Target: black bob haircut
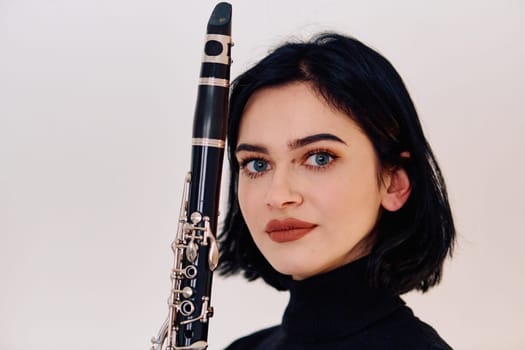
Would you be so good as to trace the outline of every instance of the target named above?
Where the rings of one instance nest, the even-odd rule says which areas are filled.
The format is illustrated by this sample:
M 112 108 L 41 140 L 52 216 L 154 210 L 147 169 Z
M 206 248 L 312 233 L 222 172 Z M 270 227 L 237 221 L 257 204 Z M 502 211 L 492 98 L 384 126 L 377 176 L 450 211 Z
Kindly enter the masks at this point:
M 424 291 L 440 282 L 444 259 L 451 254 L 455 238 L 455 230 L 444 181 L 439 167 L 422 130 L 415 107 L 401 78 L 389 61 L 372 49 L 355 39 L 332 33 L 324 33 L 307 42 L 291 42 L 280 46 L 233 82 L 231 91 L 228 134 L 228 153 L 231 170 L 229 188 L 229 206 L 220 238 L 221 254 L 219 270 L 222 275 L 229 275 L 241 272 L 249 281 L 262 277 L 267 283 L 280 290 L 286 289 L 283 278 L 288 278 L 276 271 L 263 256 L 252 239 L 240 209 L 237 194 L 239 167 L 235 155 L 240 121 L 249 98 L 257 91 L 264 88 L 281 86 L 296 82 L 306 82 L 324 98 L 328 104 L 345 113 L 357 123 L 373 144 L 381 169 L 405 168 L 411 182 L 411 194 L 402 208 L 394 212 L 382 210 L 374 231 L 375 241 L 368 258 L 367 277 L 371 286 L 387 289 L 396 294 L 401 294 L 414 289 Z M 410 157 L 402 157 L 401 152 L 409 152 Z

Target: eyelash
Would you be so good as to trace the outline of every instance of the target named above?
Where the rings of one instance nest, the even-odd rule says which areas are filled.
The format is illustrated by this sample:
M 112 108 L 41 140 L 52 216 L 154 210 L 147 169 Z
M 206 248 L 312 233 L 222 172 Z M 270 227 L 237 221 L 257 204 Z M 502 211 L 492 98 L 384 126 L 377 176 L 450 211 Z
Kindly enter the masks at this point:
M 263 175 L 266 171 L 262 172 L 253 172 L 247 169 L 248 164 L 253 161 L 263 161 L 269 164 L 268 160 L 262 157 L 258 156 L 257 157 L 253 156 L 255 157 L 249 157 L 242 159 L 239 160 L 239 167 L 245 175 L 252 179 L 254 179 Z
M 327 149 L 319 148 L 308 151 L 302 158 L 302 163 L 307 169 L 317 171 L 322 171 L 330 168 L 339 157 L 333 152 Z M 266 173 L 269 169 L 264 171 L 258 172 L 254 172 L 247 169 L 248 164 L 253 161 L 263 161 L 269 165 L 270 161 L 260 156 L 249 156 L 245 158 L 238 160 L 239 167 L 245 175 L 252 179 L 258 178 Z M 330 158 L 329 163 L 320 166 L 305 164 L 308 159 L 313 156 L 318 154 L 322 154 L 326 155 Z
M 322 171 L 327 169 L 330 168 L 333 164 L 338 158 L 338 156 L 333 152 L 327 149 L 322 148 L 318 148 L 318 149 L 311 150 L 304 155 L 303 159 L 303 163 L 305 163 L 310 157 L 314 155 L 323 154 L 328 156 L 331 158 L 329 162 L 325 165 L 319 166 L 305 164 L 305 166 L 309 169 L 317 171 Z

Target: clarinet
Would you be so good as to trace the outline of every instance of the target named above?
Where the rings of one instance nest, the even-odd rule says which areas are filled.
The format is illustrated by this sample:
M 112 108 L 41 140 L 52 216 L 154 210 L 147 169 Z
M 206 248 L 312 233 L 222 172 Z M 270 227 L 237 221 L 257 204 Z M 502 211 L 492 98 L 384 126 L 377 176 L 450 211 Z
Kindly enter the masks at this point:
M 213 270 L 218 266 L 219 252 L 216 237 L 222 165 L 226 137 L 231 57 L 231 4 L 222 2 L 216 5 L 209 19 L 201 68 L 193 128 L 191 172 L 186 175 L 176 237 L 171 246 L 174 256 L 174 261 L 171 273 L 171 289 L 168 300 L 168 316 L 157 335 L 151 339 L 151 350 L 207 350 L 208 320 L 213 314 L 213 308 L 210 303 Z

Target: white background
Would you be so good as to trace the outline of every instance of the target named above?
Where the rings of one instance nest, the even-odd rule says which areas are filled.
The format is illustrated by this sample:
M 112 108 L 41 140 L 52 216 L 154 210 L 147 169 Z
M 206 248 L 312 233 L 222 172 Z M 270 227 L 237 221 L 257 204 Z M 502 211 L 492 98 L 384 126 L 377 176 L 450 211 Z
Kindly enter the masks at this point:
M 165 316 L 172 256 L 169 246 L 175 231 L 184 174 L 189 169 L 191 128 L 205 27 L 215 1 L 59 0 L 0 0 L 0 349 L 101 349 L 146 349 Z M 426 295 L 410 294 L 405 297 L 418 316 L 434 326 L 455 349 L 495 349 L 512 350 L 525 349 L 524 213 L 524 159 L 525 3 L 519 0 L 481 1 L 238 1 L 234 1 L 234 77 L 262 57 L 269 49 L 291 37 L 306 38 L 317 31 L 333 29 L 357 37 L 388 57 L 404 78 L 416 104 L 426 132 L 443 169 L 448 184 L 459 235 L 455 258 L 447 264 L 443 284 Z M 210 350 L 220 349 L 239 336 L 278 322 L 287 299 L 287 293 L 278 293 L 260 283 L 248 284 L 239 278 L 215 279 L 213 300 L 216 311 L 210 327 Z

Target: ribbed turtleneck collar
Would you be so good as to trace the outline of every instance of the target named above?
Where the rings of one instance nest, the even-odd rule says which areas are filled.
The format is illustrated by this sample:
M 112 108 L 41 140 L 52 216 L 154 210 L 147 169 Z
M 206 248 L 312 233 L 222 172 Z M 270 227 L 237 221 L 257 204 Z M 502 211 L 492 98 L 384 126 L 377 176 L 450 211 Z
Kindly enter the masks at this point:
M 287 337 L 296 339 L 300 342 L 313 343 L 331 338 L 336 338 L 351 335 L 386 316 L 405 303 L 398 297 L 391 294 L 384 290 L 371 288 L 365 279 L 365 272 L 368 259 L 363 258 L 327 273 L 319 275 L 300 281 L 286 281 L 290 291 L 290 300 L 283 316 L 282 326 Z

